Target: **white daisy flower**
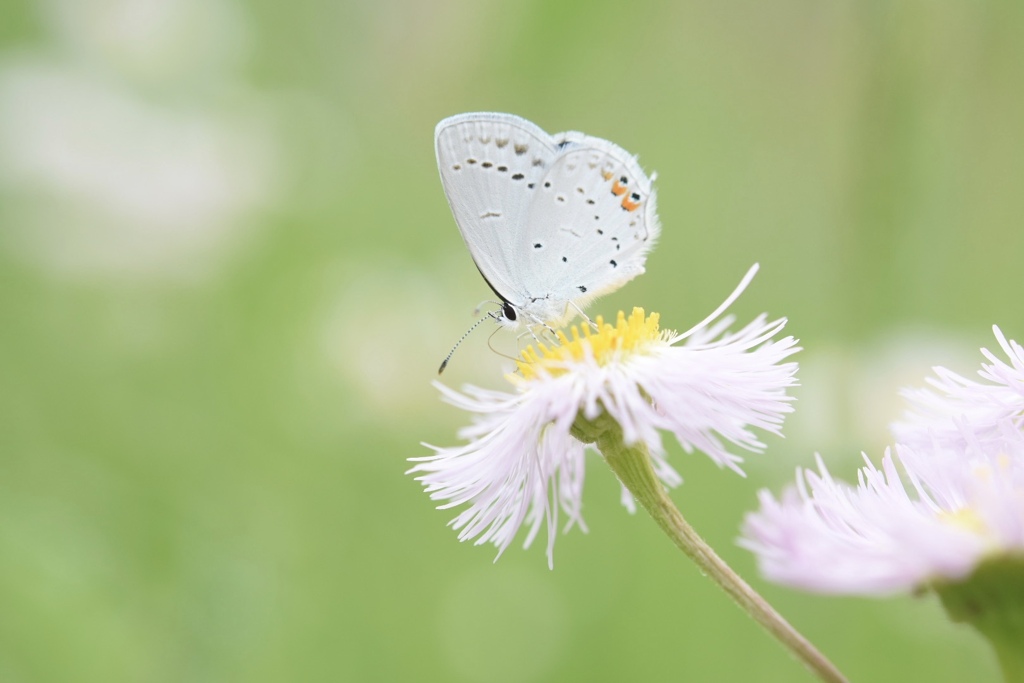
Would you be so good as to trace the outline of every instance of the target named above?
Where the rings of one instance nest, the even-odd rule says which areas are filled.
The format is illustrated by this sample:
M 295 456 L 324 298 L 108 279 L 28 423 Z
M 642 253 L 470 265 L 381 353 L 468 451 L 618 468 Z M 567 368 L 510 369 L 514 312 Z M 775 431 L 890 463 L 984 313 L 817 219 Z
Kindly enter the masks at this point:
M 879 469 L 869 462 L 859 471 L 857 487 L 833 480 L 819 456 L 817 472 L 798 470 L 796 484 L 777 499 L 767 491 L 760 492 L 760 509 L 746 517 L 741 544 L 755 553 L 763 574 L 770 580 L 808 590 L 830 593 L 881 594 L 952 584 L 964 580 L 986 562 L 1024 557 L 1024 435 L 1021 412 L 1024 407 L 1024 350 L 996 330 L 997 339 L 1010 358 L 1009 365 L 982 349 L 989 362 L 980 373 L 990 384 L 975 383 L 937 367 L 933 384 L 941 393 L 925 390 L 907 392 L 917 407 L 897 431 L 907 443 L 896 444 L 895 457 L 887 450 Z
M 786 389 L 795 384 L 796 363 L 782 361 L 799 349 L 792 337 L 775 340 L 786 319 L 769 321 L 763 314 L 737 332 L 726 332 L 732 317 L 716 321 L 752 278 L 754 267 L 730 298 L 707 319 L 683 335 L 659 328 L 659 314 L 646 315 L 638 307 L 628 316 L 620 312 L 615 325 L 596 319 L 596 331 L 584 326 L 557 333 L 558 344 L 526 348 L 518 362 L 518 374 L 508 375 L 512 391 L 496 391 L 467 386 L 461 392 L 436 383 L 445 400 L 471 414 L 474 423 L 459 432 L 466 444 L 453 447 L 428 446 L 434 455 L 410 459 L 418 463 L 410 470 L 442 509 L 467 506 L 451 523 L 461 539 L 494 544 L 502 554 L 525 523 L 527 547 L 546 526 L 550 566 L 559 513 L 567 515 L 566 529 L 584 523 L 581 516 L 585 441 L 602 445 L 601 434 L 613 428 L 627 447 L 641 444 L 648 449 L 657 477 L 669 488 L 681 484 L 681 477 L 667 461 L 660 430 L 670 432 L 687 452 L 700 449 L 720 465 L 741 473 L 741 458 L 729 450 L 734 447 L 759 453 L 764 446 L 752 428 L 778 434 L 785 414 L 791 411 Z M 631 506 L 632 498 L 624 492 L 624 501 Z

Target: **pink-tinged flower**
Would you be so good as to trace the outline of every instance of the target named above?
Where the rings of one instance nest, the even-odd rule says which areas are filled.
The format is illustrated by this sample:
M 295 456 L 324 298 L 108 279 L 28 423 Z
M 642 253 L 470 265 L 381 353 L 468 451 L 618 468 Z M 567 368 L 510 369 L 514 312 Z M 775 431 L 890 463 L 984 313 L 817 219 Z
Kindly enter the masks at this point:
M 1021 429 L 1022 383 L 1024 379 L 1021 345 L 1008 341 L 996 330 L 1000 344 L 1012 359 L 1009 366 L 983 350 L 990 363 L 980 372 L 991 384 L 972 383 L 941 368 L 936 369 L 938 394 L 924 390 L 910 393 L 919 412 L 911 414 L 900 433 L 908 442 L 886 452 L 879 468 L 869 462 L 859 470 L 857 487 L 832 479 L 819 456 L 817 472 L 798 469 L 796 486 L 788 488 L 778 500 L 766 490 L 759 493 L 760 509 L 747 515 L 740 543 L 755 553 L 762 573 L 772 581 L 812 591 L 855 594 L 883 594 L 960 581 L 971 575 L 983 561 L 1024 554 L 1024 433 Z
M 635 308 L 629 317 L 620 312 L 615 326 L 597 318 L 597 330 L 573 327 L 569 334 L 557 333 L 558 344 L 527 348 L 518 362 L 518 373 L 508 376 L 512 391 L 496 391 L 467 386 L 461 392 L 436 384 L 446 401 L 470 413 L 473 423 L 458 433 L 467 443 L 453 447 L 428 446 L 435 454 L 411 460 L 417 463 L 411 470 L 442 509 L 467 506 L 451 523 L 461 539 L 494 544 L 502 554 L 523 524 L 527 527 L 526 547 L 534 540 L 543 526 L 547 528 L 549 565 L 560 514 L 567 516 L 566 529 L 583 524 L 581 513 L 585 445 L 573 435 L 580 424 L 609 419 L 618 424 L 627 445 L 643 443 L 649 450 L 658 478 L 669 487 L 682 483 L 679 475 L 667 461 L 660 430 L 670 432 L 686 451 L 701 450 L 721 465 L 742 473 L 732 447 L 758 452 L 764 447 L 752 428 L 778 433 L 785 414 L 791 411 L 786 389 L 795 384 L 796 364 L 781 362 L 798 349 L 792 337 L 775 340 L 786 320 L 769 321 L 762 315 L 737 332 L 726 332 L 732 318 L 713 322 L 741 291 L 753 274 L 753 269 L 735 293 L 710 317 L 685 335 L 659 329 L 659 316 Z M 625 493 L 623 500 L 630 506 L 633 500 Z
M 985 382 L 973 381 L 941 367 L 934 368 L 935 377 L 926 379 L 931 388 L 908 389 L 901 393 L 913 404 L 902 420 L 892 426 L 897 442 L 923 447 L 946 447 L 962 449 L 970 445 L 985 445 L 997 447 L 1007 438 L 1014 442 L 1024 430 L 1024 347 L 1014 341 L 1006 339 L 997 326 L 992 329 L 1000 346 L 1009 359 L 1008 364 L 986 349 L 980 350 L 987 360 L 978 373 Z

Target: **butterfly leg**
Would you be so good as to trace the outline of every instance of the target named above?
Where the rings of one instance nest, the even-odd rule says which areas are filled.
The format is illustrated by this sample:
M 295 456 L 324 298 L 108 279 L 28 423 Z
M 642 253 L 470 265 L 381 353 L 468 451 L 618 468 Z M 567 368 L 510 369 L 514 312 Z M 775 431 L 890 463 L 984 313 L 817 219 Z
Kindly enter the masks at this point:
M 569 305 L 573 307 L 578 314 L 584 318 L 591 327 L 595 331 L 599 330 L 597 324 L 591 319 L 586 314 L 582 309 L 573 302 L 569 301 Z
M 527 325 L 526 331 L 519 335 L 518 339 L 521 339 L 528 334 L 533 337 L 535 343 L 539 344 L 538 345 L 543 343 L 541 339 L 537 335 L 534 331 L 532 325 Z
M 558 336 L 556 330 L 543 320 L 530 314 L 531 322 L 527 324 L 527 328 L 534 337 L 537 342 L 541 344 L 541 340 L 537 336 L 533 329 L 535 327 L 539 327 L 543 328 L 542 335 L 546 332 L 545 338 L 550 345 L 558 345 Z

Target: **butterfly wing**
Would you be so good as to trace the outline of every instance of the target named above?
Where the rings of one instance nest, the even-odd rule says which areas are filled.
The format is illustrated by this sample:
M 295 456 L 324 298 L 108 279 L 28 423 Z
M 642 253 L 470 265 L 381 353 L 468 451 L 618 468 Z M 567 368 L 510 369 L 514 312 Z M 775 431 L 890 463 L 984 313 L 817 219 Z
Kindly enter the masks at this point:
M 646 256 L 660 232 L 656 209 L 656 195 L 651 179 L 642 170 L 634 157 L 613 143 L 576 132 L 566 132 L 552 137 L 558 153 L 536 186 L 529 204 L 517 253 L 522 255 L 516 274 L 533 304 L 525 306 L 524 312 L 558 325 L 575 314 L 570 302 L 581 308 L 597 297 L 613 291 L 643 272 Z
M 510 114 L 494 113 L 467 113 L 444 119 L 435 128 L 435 146 L 439 170 L 447 198 L 459 229 L 475 263 L 486 281 L 498 296 L 519 308 L 527 298 L 520 279 L 523 237 L 529 207 L 540 179 L 558 155 L 559 151 L 551 136 L 529 121 Z

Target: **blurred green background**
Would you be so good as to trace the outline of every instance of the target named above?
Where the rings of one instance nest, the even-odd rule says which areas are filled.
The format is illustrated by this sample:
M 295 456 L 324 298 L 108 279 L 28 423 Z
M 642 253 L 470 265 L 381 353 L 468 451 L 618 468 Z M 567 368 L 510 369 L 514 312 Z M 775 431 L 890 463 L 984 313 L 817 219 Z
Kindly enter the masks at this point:
M 461 544 L 405 469 L 423 441 L 450 446 L 464 417 L 440 402 L 430 384 L 442 357 L 472 321 L 471 309 L 489 295 L 462 244 L 439 185 L 433 151 L 433 126 L 444 116 L 471 110 L 512 111 L 553 132 L 572 128 L 615 141 L 658 173 L 663 236 L 643 276 L 589 310 L 607 315 L 636 304 L 660 312 L 665 327 L 687 328 L 718 305 L 753 261 L 763 268 L 733 312 L 785 315 L 804 346 L 798 410 L 765 454 L 750 456 L 745 481 L 675 447 L 671 459 L 687 481 L 673 496 L 694 525 L 852 678 L 859 681 L 996 680 L 994 660 L 974 633 L 947 624 L 934 599 L 824 599 L 765 584 L 733 539 L 758 487 L 779 488 L 820 450 L 839 476 L 852 475 L 861 449 L 880 457 L 902 385 L 919 384 L 934 363 L 973 373 L 995 322 L 1012 338 L 1024 338 L 1020 298 L 1024 244 L 1024 3 L 1007 1 L 547 2 L 252 0 L 4 0 L 0 19 L 0 681 L 799 681 L 812 679 L 673 550 L 647 518 L 620 509 L 617 484 L 598 459 L 591 462 L 585 501 L 590 532 L 560 537 L 550 572 L 541 547 L 511 549 L 494 565 L 492 548 Z M 500 361 L 479 332 L 458 352 L 444 381 L 500 384 Z

